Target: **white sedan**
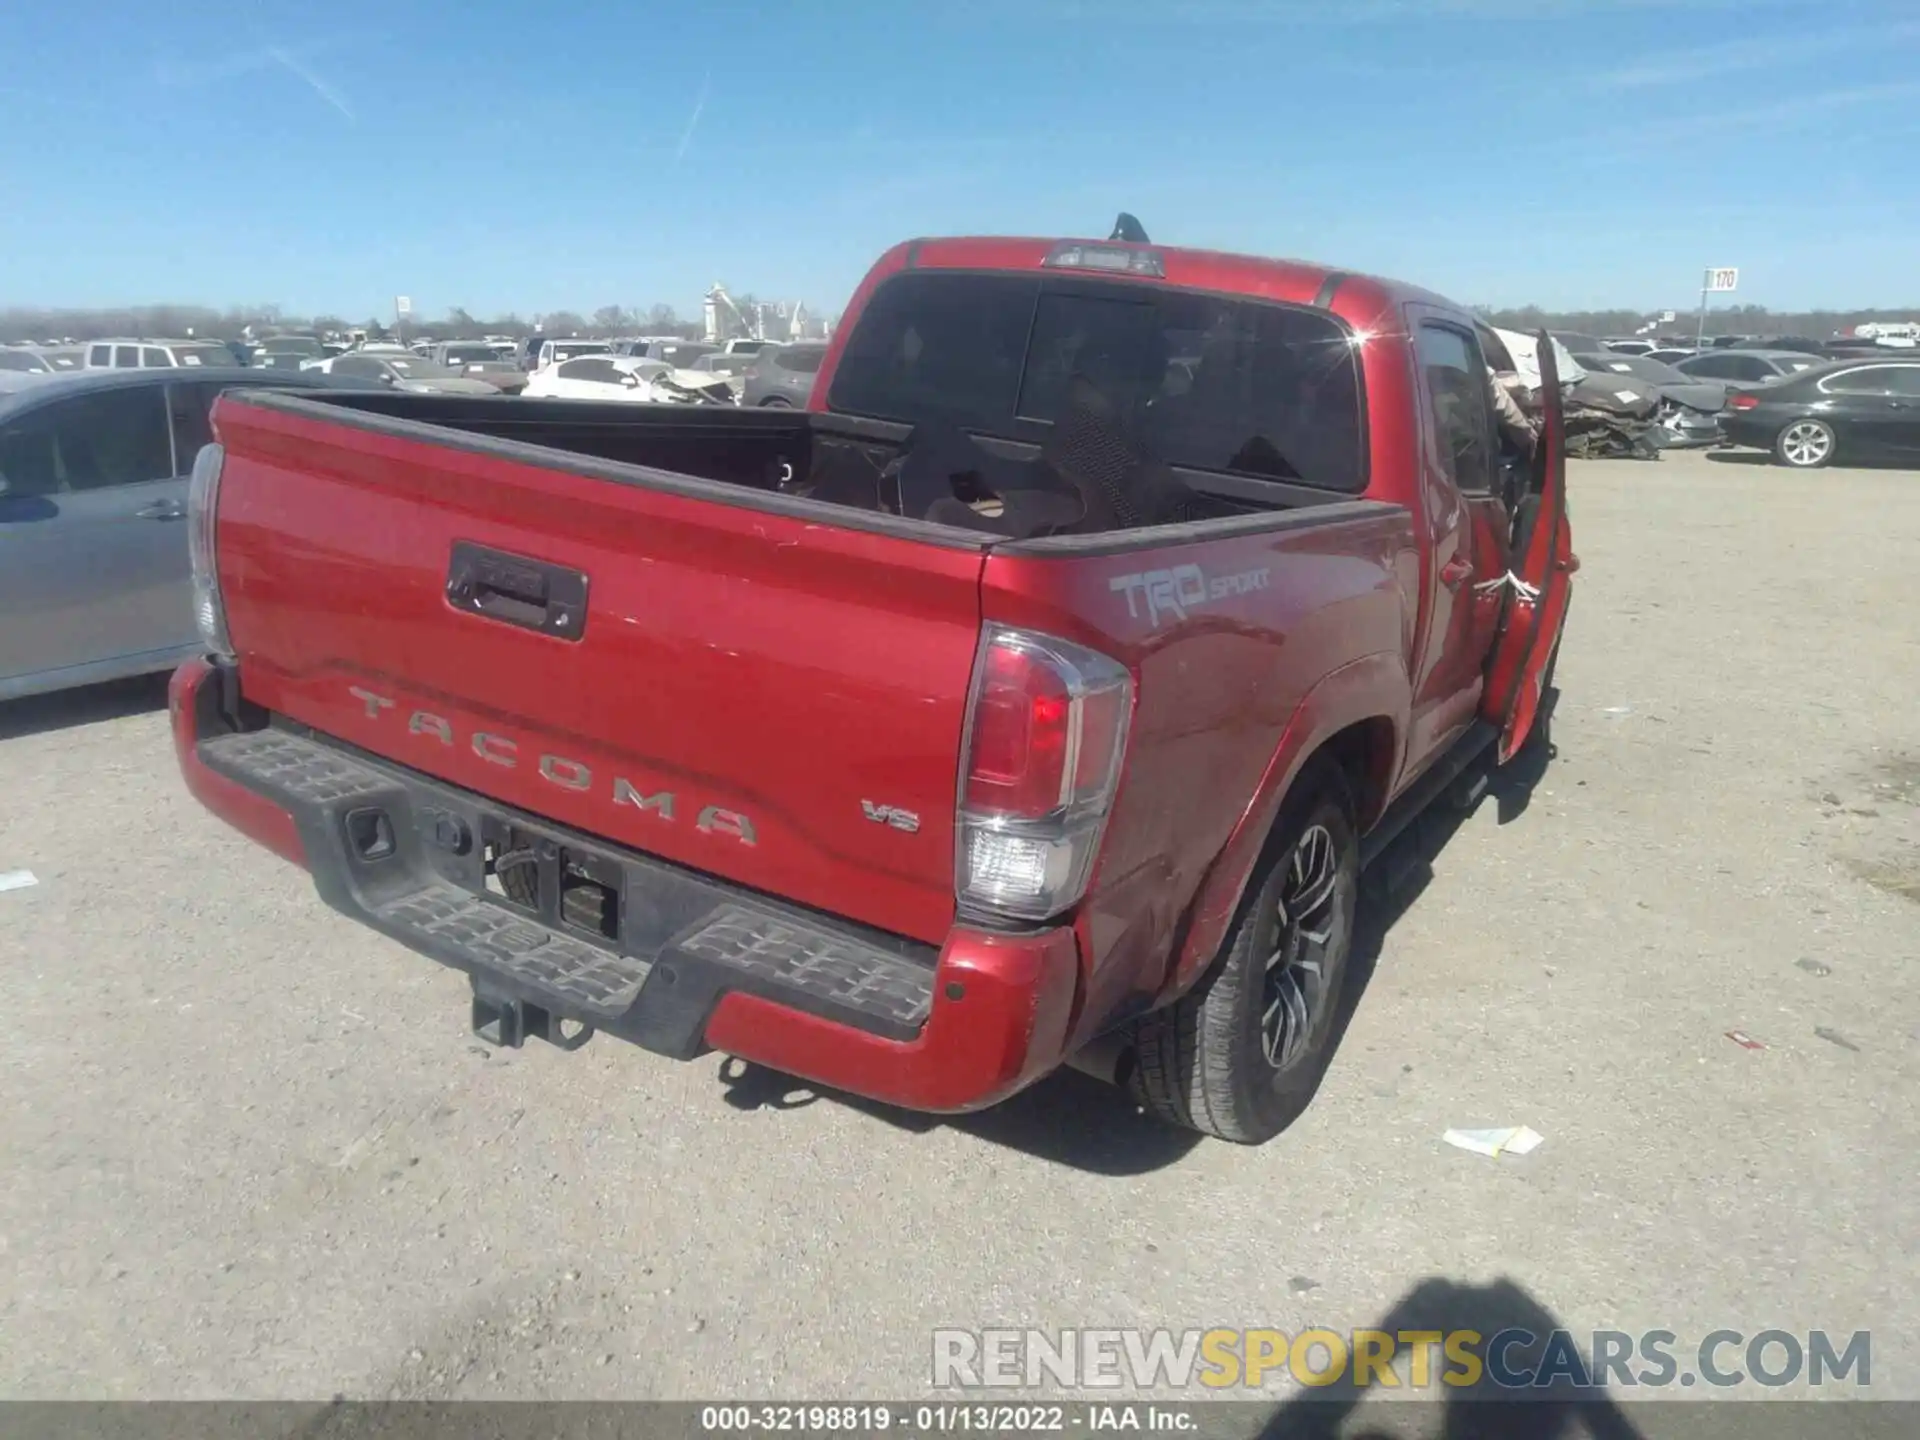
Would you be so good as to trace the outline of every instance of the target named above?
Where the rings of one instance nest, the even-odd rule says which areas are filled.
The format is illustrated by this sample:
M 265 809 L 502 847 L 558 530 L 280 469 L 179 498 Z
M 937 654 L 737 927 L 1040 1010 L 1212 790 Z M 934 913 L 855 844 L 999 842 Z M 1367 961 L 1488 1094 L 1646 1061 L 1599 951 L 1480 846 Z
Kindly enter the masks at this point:
M 629 356 L 591 355 L 559 362 L 536 370 L 522 394 L 529 398 L 568 398 L 658 403 L 733 403 L 733 395 L 723 375 L 691 370 L 677 370 L 661 361 Z

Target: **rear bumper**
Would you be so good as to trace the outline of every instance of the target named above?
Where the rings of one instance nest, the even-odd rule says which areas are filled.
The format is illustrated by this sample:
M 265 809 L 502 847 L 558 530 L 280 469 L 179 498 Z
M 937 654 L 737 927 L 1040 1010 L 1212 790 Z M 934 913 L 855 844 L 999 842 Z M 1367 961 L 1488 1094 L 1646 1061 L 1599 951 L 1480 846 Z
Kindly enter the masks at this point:
M 1062 1063 L 1080 970 L 1070 928 L 1008 937 L 956 928 L 939 949 L 851 925 L 517 812 L 294 727 L 234 730 L 231 674 L 196 659 L 176 671 L 169 694 L 176 752 L 189 791 L 214 813 L 265 847 L 311 872 L 320 896 L 335 909 L 472 978 L 477 1026 L 485 1015 L 569 1020 L 680 1059 L 714 1048 L 834 1088 L 920 1111 L 951 1112 L 991 1105 Z M 537 856 L 543 879 L 539 909 L 526 909 L 487 891 L 486 838 L 504 824 Z M 617 939 L 583 928 L 558 897 L 561 874 L 592 875 L 618 903 Z
M 1716 416 L 1676 416 L 1660 424 L 1659 431 L 1662 448 L 1677 449 L 1706 447 L 1721 444 L 1724 440 L 1723 428 Z

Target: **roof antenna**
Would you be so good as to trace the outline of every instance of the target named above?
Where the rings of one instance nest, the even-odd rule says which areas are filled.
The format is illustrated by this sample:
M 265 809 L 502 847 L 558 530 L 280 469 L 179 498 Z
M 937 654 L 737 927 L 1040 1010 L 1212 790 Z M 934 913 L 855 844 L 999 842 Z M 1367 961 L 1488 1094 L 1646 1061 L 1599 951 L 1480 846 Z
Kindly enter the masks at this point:
M 1148 237 L 1140 222 L 1130 213 L 1120 212 L 1108 240 L 1140 244 L 1149 243 Z

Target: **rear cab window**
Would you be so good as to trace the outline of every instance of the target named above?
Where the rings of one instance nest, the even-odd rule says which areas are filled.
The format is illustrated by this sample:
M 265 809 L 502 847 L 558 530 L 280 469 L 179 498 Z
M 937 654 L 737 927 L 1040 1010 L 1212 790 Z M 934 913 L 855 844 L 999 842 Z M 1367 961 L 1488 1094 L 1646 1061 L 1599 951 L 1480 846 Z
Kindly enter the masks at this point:
M 1129 282 L 1072 277 L 927 271 L 893 277 L 878 289 L 852 331 L 831 382 L 828 404 L 835 411 L 911 423 L 936 420 L 973 432 L 1036 442 L 1076 408 L 1094 408 L 1110 417 L 1138 444 L 1174 469 L 1232 474 L 1357 494 L 1367 485 L 1361 375 L 1349 333 L 1336 317 L 1307 307 Z

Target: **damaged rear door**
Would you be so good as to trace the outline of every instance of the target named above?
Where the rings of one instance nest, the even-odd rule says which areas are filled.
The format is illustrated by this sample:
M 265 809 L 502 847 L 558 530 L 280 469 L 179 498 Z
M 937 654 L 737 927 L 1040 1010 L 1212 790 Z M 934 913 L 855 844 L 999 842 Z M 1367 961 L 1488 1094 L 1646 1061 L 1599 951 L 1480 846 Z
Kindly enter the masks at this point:
M 1541 373 L 1542 427 L 1526 489 L 1515 504 L 1510 569 L 1495 585 L 1502 586 L 1504 611 L 1499 635 L 1489 656 L 1487 679 L 1481 702 L 1481 717 L 1500 727 L 1498 759 L 1505 764 L 1525 745 L 1538 722 L 1549 675 L 1565 621 L 1572 580 L 1579 563 L 1573 551 L 1567 507 L 1565 423 L 1555 347 L 1544 332 L 1537 337 Z

